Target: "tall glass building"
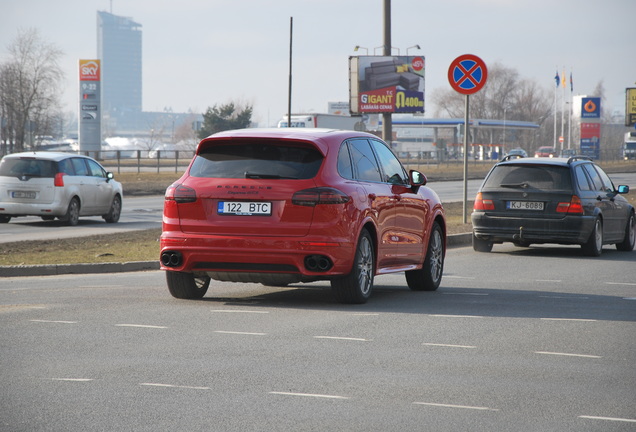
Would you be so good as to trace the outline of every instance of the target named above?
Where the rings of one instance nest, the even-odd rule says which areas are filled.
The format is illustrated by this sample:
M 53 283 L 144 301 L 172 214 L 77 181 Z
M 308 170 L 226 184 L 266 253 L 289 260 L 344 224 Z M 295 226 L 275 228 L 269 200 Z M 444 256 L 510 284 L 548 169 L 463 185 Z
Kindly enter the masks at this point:
M 141 25 L 130 18 L 118 16 L 100 10 L 97 14 L 97 56 L 101 60 L 102 70 L 102 110 L 107 128 L 128 129 L 132 126 L 129 121 L 138 119 L 142 109 L 142 36 Z

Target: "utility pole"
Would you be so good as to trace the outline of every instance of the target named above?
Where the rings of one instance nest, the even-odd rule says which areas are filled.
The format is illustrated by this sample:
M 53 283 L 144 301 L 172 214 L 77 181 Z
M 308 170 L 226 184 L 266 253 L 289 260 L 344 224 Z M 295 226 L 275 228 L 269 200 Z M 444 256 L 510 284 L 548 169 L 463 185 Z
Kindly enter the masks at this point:
M 383 0 L 384 11 L 383 15 L 384 29 L 383 56 L 391 56 L 391 0 Z M 392 116 L 390 112 L 382 114 L 383 120 L 383 131 L 382 136 L 385 142 L 391 146 L 392 138 Z

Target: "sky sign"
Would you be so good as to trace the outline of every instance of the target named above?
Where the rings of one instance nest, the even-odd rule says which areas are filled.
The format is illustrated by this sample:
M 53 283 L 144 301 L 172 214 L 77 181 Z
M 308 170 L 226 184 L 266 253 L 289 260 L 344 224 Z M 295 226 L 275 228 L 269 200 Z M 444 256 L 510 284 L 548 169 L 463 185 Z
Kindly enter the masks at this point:
M 424 94 L 425 58 L 421 56 L 359 56 L 350 58 L 350 109 L 352 114 L 373 113 L 423 113 L 425 109 Z

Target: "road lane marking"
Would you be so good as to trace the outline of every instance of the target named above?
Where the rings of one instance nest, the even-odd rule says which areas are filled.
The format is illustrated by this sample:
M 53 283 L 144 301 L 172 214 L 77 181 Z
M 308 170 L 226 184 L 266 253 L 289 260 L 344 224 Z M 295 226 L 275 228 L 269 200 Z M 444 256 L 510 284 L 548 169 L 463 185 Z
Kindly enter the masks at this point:
M 444 275 L 442 276 L 446 279 L 450 278 L 453 279 L 468 279 L 473 280 L 477 278 L 473 277 L 457 276 L 455 275 Z
M 114 326 L 121 327 L 126 327 L 141 328 L 160 329 L 165 329 L 169 328 L 165 326 L 147 325 L 129 324 L 128 324 L 117 324 Z
M 88 382 L 93 381 L 93 379 L 83 378 L 52 378 L 52 380 L 57 381 L 76 382 Z
M 535 280 L 535 282 L 545 282 L 556 283 L 560 283 L 563 281 L 561 280 L 551 280 L 545 279 L 547 280 Z
M 188 386 L 174 385 L 170 384 L 156 383 L 141 383 L 138 385 L 145 386 L 161 387 L 168 388 L 188 389 L 199 390 L 208 390 L 212 389 L 210 387 Z
M 490 407 L 468 406 L 461 405 L 445 404 L 435 403 L 419 402 L 415 402 L 412 404 L 421 405 L 439 407 L 449 408 L 468 409 L 474 410 L 491 411 L 499 411 L 499 409 L 489 408 Z
M 268 394 L 279 395 L 289 396 L 310 397 L 318 398 L 337 399 L 344 400 L 351 399 L 348 397 L 335 395 L 317 394 L 302 393 L 288 392 L 279 392 L 273 391 Z
M 447 295 L 456 295 L 475 296 L 487 296 L 491 294 L 485 293 L 468 293 L 462 292 L 458 293 L 448 292 L 443 292 L 440 294 Z
M 328 339 L 339 340 L 358 341 L 370 341 L 369 339 L 361 338 L 346 337 L 326 336 L 314 336 L 314 338 L 319 339 Z
M 568 353 L 552 352 L 538 351 L 533 352 L 536 354 L 552 355 L 561 356 L 579 357 L 584 358 L 594 358 L 598 359 L 602 358 L 601 356 L 591 355 L 582 354 Z
M 452 318 L 484 318 L 483 316 L 471 315 L 457 315 L 435 314 L 428 315 L 432 317 Z
M 41 320 L 33 319 L 35 320 L 30 320 L 31 322 L 46 323 L 52 323 L 71 324 L 75 324 L 79 322 L 77 321 L 72 321 L 52 320 Z
M 429 346 L 446 347 L 455 348 L 459 348 L 474 349 L 478 347 L 474 346 L 458 345 L 448 344 L 428 343 L 424 343 L 422 345 Z
M 572 299 L 572 297 L 570 296 L 565 296 L 547 295 L 541 295 L 537 296 L 540 298 L 555 299 Z M 576 299 L 578 300 L 589 299 L 589 297 L 581 296 L 577 296 Z
M 254 335 L 263 336 L 267 334 L 265 333 L 248 332 L 228 331 L 213 331 L 216 333 L 227 334 L 246 335 Z
M 565 318 L 540 318 L 541 320 L 552 321 L 566 321 L 585 322 L 595 322 L 598 320 L 592 319 L 585 319 Z
M 242 310 L 212 310 L 209 312 L 216 313 L 243 313 L 264 314 L 268 314 L 271 312 L 267 311 L 262 311 Z
M 611 285 L 623 285 L 632 286 L 636 286 L 636 283 L 620 282 L 605 282 L 606 284 Z
M 583 415 L 578 418 L 587 419 L 603 420 L 610 421 L 625 422 L 632 423 L 636 423 L 636 419 L 618 418 L 608 417 L 594 416 L 589 416 Z

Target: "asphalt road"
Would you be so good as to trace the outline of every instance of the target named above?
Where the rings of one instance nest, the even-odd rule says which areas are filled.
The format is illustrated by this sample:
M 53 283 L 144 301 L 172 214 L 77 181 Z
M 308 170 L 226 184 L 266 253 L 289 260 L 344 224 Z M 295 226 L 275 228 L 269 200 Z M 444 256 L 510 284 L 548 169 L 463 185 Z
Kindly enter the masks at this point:
M 319 431 L 636 431 L 636 255 L 606 247 L 600 259 L 583 257 L 578 247 L 535 247 L 528 249 L 496 244 L 492 254 L 479 254 L 468 248 L 449 249 L 442 284 L 437 292 L 410 292 L 402 274 L 378 277 L 370 303 L 348 307 L 334 302 L 325 282 L 275 289 L 253 284 L 212 283 L 207 296 L 199 301 L 175 300 L 168 293 L 162 271 L 94 275 L 0 278 L 0 430 L 15 431 Z

